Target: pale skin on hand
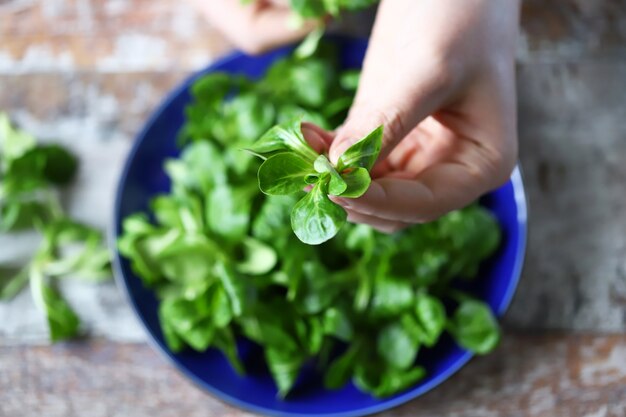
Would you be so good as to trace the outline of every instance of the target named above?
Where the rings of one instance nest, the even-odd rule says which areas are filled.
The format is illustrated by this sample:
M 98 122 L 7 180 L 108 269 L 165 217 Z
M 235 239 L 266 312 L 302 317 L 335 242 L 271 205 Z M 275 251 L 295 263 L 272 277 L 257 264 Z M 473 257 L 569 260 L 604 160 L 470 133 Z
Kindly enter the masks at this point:
M 344 124 L 335 132 L 325 132 L 312 125 L 303 126 L 304 134 L 317 151 L 328 150 L 332 163 L 353 143 L 382 123 L 385 127 L 381 156 L 372 173 L 374 180 L 366 194 L 357 199 L 333 198 L 347 210 L 349 222 L 368 224 L 381 231 L 391 233 L 413 224 L 432 220 L 450 211 L 467 205 L 486 192 L 499 186 L 508 179 L 517 158 L 515 59 L 520 0 L 381 0 L 355 101 Z M 287 28 L 289 12 L 284 0 L 279 4 L 259 0 L 252 7 L 245 7 L 233 0 L 213 0 L 204 13 L 235 42 L 253 52 L 259 51 L 298 39 L 315 25 L 310 21 L 297 31 Z
M 246 5 L 239 0 L 187 0 L 216 28 L 221 32 L 238 48 L 249 54 L 256 54 L 289 43 L 294 42 L 302 38 L 318 25 L 316 21 L 304 21 L 300 26 L 296 27 L 290 22 L 293 18 L 293 14 L 288 5 L 288 0 L 255 0 Z

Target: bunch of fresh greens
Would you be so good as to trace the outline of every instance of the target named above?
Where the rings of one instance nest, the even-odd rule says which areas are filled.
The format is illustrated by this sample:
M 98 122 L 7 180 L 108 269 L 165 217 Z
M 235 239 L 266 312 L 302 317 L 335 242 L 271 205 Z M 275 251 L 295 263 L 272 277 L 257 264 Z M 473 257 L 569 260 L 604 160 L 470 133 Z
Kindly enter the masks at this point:
M 273 127 L 248 149 L 265 160 L 258 170 L 259 189 L 268 195 L 290 195 L 300 193 L 306 185 L 311 186 L 311 190 L 295 205 L 291 214 L 291 225 L 297 237 L 304 243 L 315 245 L 320 244 L 334 237 L 346 222 L 347 214 L 343 208 L 329 199 L 328 195 L 355 198 L 362 196 L 367 190 L 371 182 L 369 171 L 373 166 L 381 150 L 383 127 L 379 127 L 364 138 L 353 145 L 341 156 L 336 167 L 330 162 L 326 156 L 317 154 L 309 145 L 302 134 L 301 119 L 297 118 L 284 124 Z
M 290 219 L 299 227 L 314 210 L 333 211 L 326 201 L 328 192 L 339 194 L 350 188 L 357 196 L 370 180 L 364 178 L 378 151 L 380 130 L 375 131 L 344 157 L 337 168 L 313 152 L 303 140 L 298 117 L 331 128 L 340 123 L 351 100 L 356 73 L 338 74 L 333 55 L 325 55 L 324 48 L 316 55 L 305 58 L 290 56 L 277 60 L 261 80 L 218 73 L 199 78 L 192 87 L 193 101 L 187 110 L 187 121 L 180 138 L 186 145 L 180 157 L 166 161 L 165 169 L 172 181 L 171 192 L 153 198 L 150 217 L 140 212 L 123 221 L 123 234 L 118 243 L 120 252 L 129 259 L 131 268 L 160 298 L 159 316 L 163 335 L 172 352 L 190 349 L 201 352 L 211 347 L 221 350 L 238 373 L 245 373 L 246 363 L 238 354 L 237 340 L 247 339 L 260 347 L 282 398 L 297 387 L 301 369 L 314 367 L 323 374 L 325 387 L 337 390 L 350 380 L 360 389 L 380 398 L 395 394 L 418 382 L 426 373 L 419 363 L 419 351 L 433 348 L 445 331 L 461 346 L 480 355 L 490 352 L 499 341 L 499 327 L 488 305 L 455 288 L 458 280 L 477 277 L 481 263 L 499 247 L 500 231 L 496 218 L 477 204 L 452 213 L 432 223 L 417 226 L 393 235 L 381 234 L 366 226 L 347 224 L 340 228 L 334 223 L 344 215 L 338 214 L 322 227 L 337 236 L 316 246 L 304 244 L 293 234 Z M 241 149 L 254 149 L 267 157 L 259 174 L 261 187 L 274 196 L 260 192 L 257 180 L 258 160 Z M 307 237 L 328 236 L 315 220 L 316 230 Z M 354 186 L 347 178 L 351 172 L 363 172 Z M 306 204 L 304 212 L 294 215 L 294 206 Z M 308 183 L 315 185 L 308 194 L 301 190 Z
M 61 296 L 56 288 L 56 280 L 69 275 L 92 281 L 100 281 L 110 277 L 109 264 L 110 253 L 103 247 L 101 232 L 65 217 L 58 199 L 57 188 L 68 184 L 75 175 L 78 164 L 76 158 L 60 145 L 38 145 L 34 138 L 26 132 L 13 128 L 7 116 L 0 112 L 0 233 L 35 230 L 41 233 L 41 242 L 30 262 L 25 265 L 0 265 L 0 301 L 13 298 L 29 283 L 36 304 L 46 315 L 52 342 L 75 336 L 79 329 L 79 319 L 69 305 Z

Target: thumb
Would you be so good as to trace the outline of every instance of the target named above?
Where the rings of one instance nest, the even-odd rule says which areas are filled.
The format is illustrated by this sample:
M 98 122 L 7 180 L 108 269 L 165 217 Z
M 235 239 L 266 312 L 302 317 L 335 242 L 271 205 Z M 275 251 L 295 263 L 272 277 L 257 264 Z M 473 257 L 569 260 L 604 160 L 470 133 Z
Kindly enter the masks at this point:
M 424 81 L 412 87 L 403 86 L 398 88 L 389 88 L 387 96 L 392 98 L 383 99 L 377 94 L 376 96 L 360 95 L 368 86 L 362 84 L 359 88 L 356 99 L 345 122 L 338 130 L 329 150 L 330 161 L 336 164 L 340 156 L 352 145 L 357 142 L 380 125 L 384 125 L 381 154 L 379 158 L 383 159 L 424 119 L 439 109 L 444 101 L 447 88 L 437 79 L 428 77 Z
M 411 130 L 406 121 L 408 119 L 406 111 L 395 108 L 375 109 L 368 109 L 356 107 L 351 110 L 349 117 L 343 125 L 339 128 L 329 150 L 329 156 L 331 161 L 336 164 L 340 156 L 351 146 L 364 137 L 378 126 L 383 125 L 383 145 L 380 158 L 384 158 Z

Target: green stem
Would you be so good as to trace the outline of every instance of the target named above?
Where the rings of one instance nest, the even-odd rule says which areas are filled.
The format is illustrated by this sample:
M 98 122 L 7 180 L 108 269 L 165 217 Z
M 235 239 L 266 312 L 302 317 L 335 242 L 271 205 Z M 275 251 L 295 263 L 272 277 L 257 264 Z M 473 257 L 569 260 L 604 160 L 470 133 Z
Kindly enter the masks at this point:
M 13 299 L 27 284 L 29 279 L 29 266 L 27 265 L 22 268 L 16 275 L 10 278 L 8 283 L 4 287 L 0 289 L 0 300 L 4 301 Z

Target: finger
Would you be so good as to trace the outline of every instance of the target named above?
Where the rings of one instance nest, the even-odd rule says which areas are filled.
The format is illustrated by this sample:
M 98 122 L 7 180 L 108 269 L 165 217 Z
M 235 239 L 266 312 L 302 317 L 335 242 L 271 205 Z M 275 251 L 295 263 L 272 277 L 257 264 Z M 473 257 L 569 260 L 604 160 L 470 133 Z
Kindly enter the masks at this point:
M 412 179 L 431 166 L 440 162 L 452 154 L 460 152 L 458 148 L 462 148 L 463 140 L 457 140 L 458 135 L 450 129 L 440 123 L 432 117 L 427 117 L 398 144 L 384 161 L 387 163 L 391 172 L 406 172 L 413 173 Z
M 366 215 L 373 215 L 388 220 L 409 223 L 420 223 L 433 220 L 450 211 L 466 206 L 488 191 L 502 184 L 508 179 L 514 164 L 506 158 L 497 156 L 489 157 L 474 155 L 472 159 L 446 161 L 428 168 L 415 179 L 390 178 L 386 177 L 374 180 L 366 193 L 358 199 L 345 199 L 345 209 L 354 210 Z
M 397 232 L 409 226 L 409 224 L 404 223 L 396 221 L 391 221 L 379 218 L 374 216 L 370 216 L 357 212 L 353 210 L 346 210 L 348 214 L 347 220 L 352 223 L 363 224 L 369 225 L 375 229 L 380 232 L 389 234 Z

